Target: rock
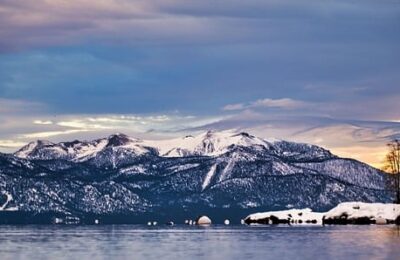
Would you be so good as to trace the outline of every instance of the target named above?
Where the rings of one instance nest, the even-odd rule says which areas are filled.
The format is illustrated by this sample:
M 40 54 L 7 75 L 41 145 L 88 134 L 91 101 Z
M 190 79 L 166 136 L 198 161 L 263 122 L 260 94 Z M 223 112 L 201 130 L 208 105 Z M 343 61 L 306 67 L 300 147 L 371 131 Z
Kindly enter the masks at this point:
M 250 218 L 252 217 L 248 217 L 245 219 L 245 223 L 248 224 L 264 224 L 269 225 L 284 224 L 288 224 L 290 223 L 290 219 L 284 218 L 286 219 L 281 219 L 273 215 L 270 215 L 270 216 L 264 218 L 254 219 Z
M 63 219 L 61 218 L 57 218 L 57 217 L 53 219 L 53 223 L 55 224 L 59 224 L 63 223 Z
M 387 224 L 387 220 L 385 218 L 379 217 L 377 219 L 376 217 L 375 224 L 378 225 L 386 225 Z
M 205 216 L 200 216 L 196 221 L 197 225 L 211 225 L 212 223 L 211 219 L 209 217 Z

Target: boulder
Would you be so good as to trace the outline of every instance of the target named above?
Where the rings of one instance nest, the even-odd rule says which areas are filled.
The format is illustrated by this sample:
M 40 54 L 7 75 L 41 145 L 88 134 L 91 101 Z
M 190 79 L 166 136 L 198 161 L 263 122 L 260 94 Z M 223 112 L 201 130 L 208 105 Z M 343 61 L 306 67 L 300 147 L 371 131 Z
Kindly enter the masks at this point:
M 388 223 L 386 219 L 381 217 L 379 217 L 375 219 L 375 224 L 378 225 L 386 225 Z
M 197 225 L 211 225 L 212 223 L 211 219 L 207 216 L 204 215 L 204 216 L 197 217 L 199 218 L 196 220 Z

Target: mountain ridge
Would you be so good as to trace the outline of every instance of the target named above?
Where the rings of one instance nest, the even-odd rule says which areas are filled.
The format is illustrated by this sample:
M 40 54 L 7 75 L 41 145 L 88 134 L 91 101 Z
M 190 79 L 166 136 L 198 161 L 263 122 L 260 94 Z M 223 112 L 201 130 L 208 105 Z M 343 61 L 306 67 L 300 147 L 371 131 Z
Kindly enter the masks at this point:
M 269 142 L 246 133 L 237 133 L 230 131 L 208 132 L 197 135 L 158 141 L 141 140 L 118 134 L 91 141 L 78 141 L 55 143 L 45 141 L 29 143 L 14 154 L 0 154 L 0 197 L 7 198 L 7 205 L 0 199 L 0 207 L 9 208 L 23 212 L 53 212 L 76 216 L 84 220 L 89 216 L 129 215 L 137 221 L 141 216 L 188 217 L 206 212 L 214 212 L 215 217 L 221 217 L 222 212 L 228 212 L 233 216 L 244 216 L 254 210 L 265 210 L 309 207 L 315 210 L 326 210 L 346 201 L 387 202 L 391 201 L 391 195 L 385 190 L 386 174 L 366 164 L 357 161 L 336 156 L 326 149 L 313 145 L 281 141 Z

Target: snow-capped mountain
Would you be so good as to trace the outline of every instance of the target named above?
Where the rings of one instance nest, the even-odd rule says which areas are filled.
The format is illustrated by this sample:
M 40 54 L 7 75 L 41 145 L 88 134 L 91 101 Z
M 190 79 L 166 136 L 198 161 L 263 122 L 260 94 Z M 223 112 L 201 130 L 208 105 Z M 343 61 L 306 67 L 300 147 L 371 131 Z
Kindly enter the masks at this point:
M 136 156 L 151 152 L 140 144 L 139 145 L 139 140 L 131 138 L 123 134 L 117 134 L 109 136 L 109 137 L 88 142 L 86 141 L 80 141 L 76 140 L 71 142 L 64 142 L 56 144 L 48 141 L 39 140 L 30 143 L 18 150 L 14 155 L 20 158 L 39 160 L 44 160 L 61 159 L 79 162 L 91 159 L 100 153 L 108 150 L 123 150 L 128 151 L 132 156 Z
M 232 131 L 227 131 L 217 132 L 209 131 L 196 136 L 189 135 L 182 138 L 171 139 L 169 140 L 147 141 L 143 141 L 143 145 L 155 148 L 160 156 L 169 157 L 201 156 L 216 156 L 224 154 L 234 147 L 250 147 L 261 150 L 268 149 L 272 146 L 268 142 L 262 139 L 252 136 L 247 133 L 236 133 Z
M 20 212 L 40 214 L 60 214 L 77 216 L 81 218 L 98 217 L 112 221 L 126 215 L 134 222 L 145 216 L 157 216 L 161 218 L 187 218 L 204 212 L 217 218 L 227 214 L 243 217 L 255 210 L 264 210 L 308 207 L 317 210 L 326 210 L 341 202 L 348 201 L 382 202 L 390 201 L 391 196 L 385 189 L 386 178 L 385 174 L 363 163 L 354 160 L 340 158 L 317 146 L 281 141 L 269 142 L 246 133 L 236 133 L 232 131 L 210 132 L 168 140 L 141 140 L 118 134 L 92 141 L 79 141 L 56 143 L 45 141 L 38 141 L 28 144 L 12 155 L 0 154 L 0 213 L 14 208 Z
M 39 140 L 28 144 L 17 151 L 14 155 L 20 158 L 41 160 L 60 159 L 75 161 L 84 161 L 92 158 L 108 149 L 129 151 L 133 155 L 141 155 L 156 152 L 158 156 L 167 157 L 206 156 L 217 156 L 225 153 L 235 146 L 250 147 L 261 150 L 268 149 L 273 145 L 262 139 L 250 135 L 246 133 L 236 133 L 232 131 L 217 132 L 209 131 L 196 136 L 189 135 L 182 138 L 177 138 L 165 140 L 142 140 L 131 138 L 123 134 L 118 134 L 112 135 L 107 138 L 99 139 L 90 142 L 84 141 L 63 142 L 57 144 L 47 141 Z

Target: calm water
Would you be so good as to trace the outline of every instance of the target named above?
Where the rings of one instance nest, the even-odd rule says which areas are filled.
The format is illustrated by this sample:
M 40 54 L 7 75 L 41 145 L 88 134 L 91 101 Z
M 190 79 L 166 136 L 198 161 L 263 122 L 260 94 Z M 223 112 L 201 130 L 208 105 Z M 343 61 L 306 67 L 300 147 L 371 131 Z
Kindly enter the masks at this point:
M 236 226 L 188 227 L 184 226 L 164 227 L 152 227 L 133 225 L 127 225 L 103 226 L 0 226 L 0 259 L 87 259 L 235 259 L 384 259 L 400 259 L 400 232 L 397 226 L 335 226 L 327 227 L 249 226 Z

